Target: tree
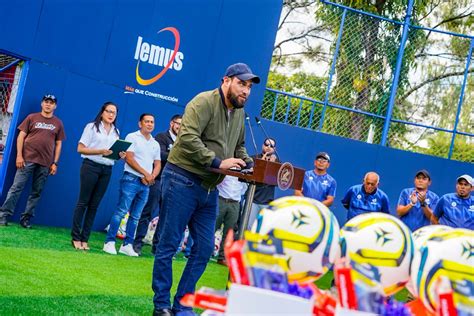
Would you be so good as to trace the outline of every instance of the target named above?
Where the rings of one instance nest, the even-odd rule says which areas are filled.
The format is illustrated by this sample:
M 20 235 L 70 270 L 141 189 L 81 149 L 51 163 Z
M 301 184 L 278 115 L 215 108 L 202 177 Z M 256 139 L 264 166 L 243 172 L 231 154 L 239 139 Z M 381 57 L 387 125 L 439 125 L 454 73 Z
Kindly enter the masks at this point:
M 346 19 L 329 98 L 330 103 L 385 116 L 402 29 L 400 25 L 349 12 Z M 439 34 L 411 28 L 405 50 L 393 118 L 418 122 L 428 125 L 447 124 L 455 121 L 453 114 L 443 116 L 438 114 L 452 111 L 452 95 L 459 92 L 459 83 L 462 78 L 469 40 L 452 36 L 447 40 L 439 40 Z M 325 91 L 330 67 L 335 49 L 335 39 L 338 34 L 342 10 L 316 1 L 295 1 L 285 1 L 273 58 L 272 75 L 279 80 L 269 80 L 269 87 L 279 82 L 293 93 L 299 92 L 306 96 L 320 101 L 324 100 L 325 93 L 316 96 L 308 86 L 310 82 L 318 82 L 318 90 Z M 465 33 L 472 32 L 473 13 L 468 0 L 455 0 L 448 3 L 438 0 L 415 1 L 412 23 L 420 23 L 437 28 L 442 27 L 451 31 Z M 331 108 L 325 114 L 323 131 L 338 135 L 364 140 L 371 130 L 376 132 L 374 142 L 379 142 L 384 121 L 385 120 Z M 344 0 L 342 4 L 400 21 L 405 17 L 406 1 L 396 0 L 354 1 Z M 423 133 L 425 137 L 414 137 L 412 127 L 400 123 L 390 134 L 390 145 L 399 148 L 414 148 L 427 143 L 428 133 Z M 285 83 L 296 74 L 307 81 L 305 85 L 296 87 Z M 466 97 L 463 106 L 463 112 L 472 113 L 474 108 L 472 97 Z M 463 115 L 459 127 L 472 126 L 472 116 Z M 295 99 L 285 104 L 278 101 L 279 106 L 292 109 L 297 107 Z M 471 80 L 466 91 L 469 96 L 473 91 Z M 314 15 L 312 20 L 301 18 L 301 14 Z M 290 43 L 294 43 L 292 50 L 284 49 Z M 285 31 L 285 25 L 291 25 L 291 32 Z M 451 99 L 451 103 L 442 102 L 443 98 Z M 446 84 L 450 84 L 453 89 L 446 89 Z M 291 115 L 292 111 L 286 111 L 285 116 Z M 441 47 L 441 53 L 434 50 Z M 301 117 L 301 109 L 296 112 Z M 421 80 L 415 80 L 419 74 Z M 420 100 L 424 95 L 427 100 Z

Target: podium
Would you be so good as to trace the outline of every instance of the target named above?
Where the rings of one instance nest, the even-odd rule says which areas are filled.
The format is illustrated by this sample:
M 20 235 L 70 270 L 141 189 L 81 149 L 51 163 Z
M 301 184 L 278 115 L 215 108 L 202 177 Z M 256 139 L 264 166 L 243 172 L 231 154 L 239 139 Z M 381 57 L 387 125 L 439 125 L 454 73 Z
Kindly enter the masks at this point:
M 301 190 L 304 178 L 305 169 L 303 169 L 294 167 L 291 163 L 285 162 L 286 163 L 275 162 L 259 159 L 255 159 L 254 164 L 254 170 L 252 174 L 245 174 L 237 171 L 217 169 L 211 168 L 212 171 L 218 173 L 237 177 L 242 181 L 249 183 L 249 187 L 248 190 L 241 222 L 239 229 L 239 239 L 243 239 L 243 234 L 248 224 L 251 209 L 256 187 L 256 184 L 264 184 L 278 186 L 281 190 L 294 189 Z

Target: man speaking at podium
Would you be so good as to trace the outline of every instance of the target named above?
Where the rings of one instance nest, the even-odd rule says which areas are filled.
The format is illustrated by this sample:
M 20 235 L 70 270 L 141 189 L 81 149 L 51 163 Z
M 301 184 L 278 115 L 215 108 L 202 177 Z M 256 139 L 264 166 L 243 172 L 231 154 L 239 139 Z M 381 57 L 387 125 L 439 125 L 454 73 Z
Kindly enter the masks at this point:
M 214 233 L 218 203 L 218 194 L 216 187 L 225 176 L 211 172 L 209 168 L 223 169 L 236 168 L 251 168 L 253 163 L 244 146 L 245 132 L 243 107 L 250 94 L 252 85 L 260 83 L 260 78 L 252 73 L 251 69 L 246 64 L 238 63 L 228 67 L 219 88 L 198 94 L 187 104 L 179 133 L 162 174 L 162 202 L 160 214 L 160 235 L 155 256 L 152 286 L 154 293 L 154 315 L 172 315 L 192 308 L 180 305 L 181 298 L 187 293 L 193 293 L 197 282 L 204 271 L 214 248 Z M 170 291 L 172 284 L 172 258 L 178 247 L 187 224 L 194 243 L 178 286 L 173 305 L 170 304 Z

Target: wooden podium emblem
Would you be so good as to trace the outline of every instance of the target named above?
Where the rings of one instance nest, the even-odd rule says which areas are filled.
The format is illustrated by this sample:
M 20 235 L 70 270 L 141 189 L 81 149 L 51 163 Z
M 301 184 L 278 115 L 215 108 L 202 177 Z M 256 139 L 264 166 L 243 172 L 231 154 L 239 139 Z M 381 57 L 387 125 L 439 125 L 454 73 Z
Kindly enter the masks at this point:
M 277 178 L 277 184 L 279 188 L 280 189 L 284 191 L 291 187 L 292 186 L 295 173 L 294 169 L 291 163 L 287 162 L 284 162 L 280 167 L 278 171 Z

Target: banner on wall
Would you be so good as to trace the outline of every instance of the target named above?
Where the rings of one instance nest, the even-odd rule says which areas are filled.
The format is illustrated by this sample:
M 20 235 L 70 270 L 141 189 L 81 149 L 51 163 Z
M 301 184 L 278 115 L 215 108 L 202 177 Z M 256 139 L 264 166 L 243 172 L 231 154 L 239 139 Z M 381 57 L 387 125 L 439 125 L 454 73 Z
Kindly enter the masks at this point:
M 136 63 L 135 74 L 135 84 L 126 85 L 124 93 L 129 94 L 138 94 L 157 99 L 175 103 L 180 102 L 177 96 L 163 94 L 153 90 L 153 84 L 160 80 L 165 76 L 176 75 L 183 69 L 185 55 L 180 49 L 181 40 L 180 31 L 175 27 L 169 26 L 161 29 L 151 38 L 144 38 L 138 34 L 133 59 Z

